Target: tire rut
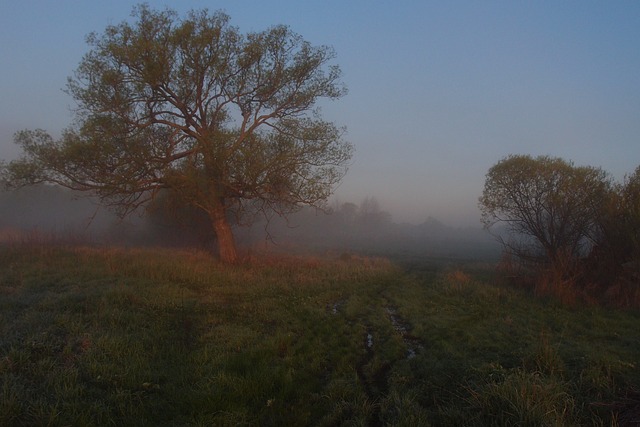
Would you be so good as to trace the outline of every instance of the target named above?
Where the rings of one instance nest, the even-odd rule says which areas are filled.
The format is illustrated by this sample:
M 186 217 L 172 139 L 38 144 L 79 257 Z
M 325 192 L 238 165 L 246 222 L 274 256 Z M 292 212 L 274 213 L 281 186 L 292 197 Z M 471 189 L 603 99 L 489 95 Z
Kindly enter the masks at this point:
M 394 307 L 388 306 L 385 309 L 390 320 L 395 330 L 401 337 L 407 349 L 406 354 L 406 358 L 409 359 L 416 357 L 416 355 L 424 349 L 424 346 L 419 338 L 411 333 L 412 327 L 410 323 L 398 315 L 397 311 Z
M 396 308 L 390 305 L 385 305 L 384 310 L 395 332 L 400 335 L 407 350 L 404 357 L 383 364 L 372 371 L 372 366 L 376 353 L 376 345 L 374 330 L 370 325 L 366 325 L 366 332 L 362 338 L 362 342 L 365 352 L 355 367 L 357 377 L 367 397 L 373 404 L 373 411 L 367 425 L 374 427 L 383 425 L 380 402 L 389 392 L 389 375 L 395 363 L 416 357 L 424 348 L 420 339 L 411 333 L 412 325 L 399 315 Z M 332 315 L 339 315 L 341 307 L 346 301 L 340 300 L 327 307 Z

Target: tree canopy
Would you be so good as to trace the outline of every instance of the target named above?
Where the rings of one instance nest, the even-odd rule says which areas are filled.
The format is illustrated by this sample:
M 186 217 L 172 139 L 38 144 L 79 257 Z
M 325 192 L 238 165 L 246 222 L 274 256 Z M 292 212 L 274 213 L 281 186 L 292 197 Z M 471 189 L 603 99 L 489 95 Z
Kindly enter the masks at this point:
M 546 261 L 559 268 L 567 257 L 576 257 L 583 253 L 587 244 L 597 241 L 603 206 L 608 202 L 611 189 L 611 183 L 606 173 L 599 168 L 589 167 L 578 167 L 561 159 L 547 156 L 534 157 L 523 155 L 512 155 L 501 160 L 488 171 L 482 196 L 479 201 L 483 222 L 487 229 L 497 224 L 504 225 L 508 236 L 502 240 L 506 247 L 519 257 Z
M 603 206 L 605 213 L 601 221 L 601 234 L 598 241 L 599 249 L 599 263 L 607 263 L 606 273 L 619 268 L 627 262 L 640 259 L 640 166 L 631 175 L 626 177 L 622 184 L 617 184 L 608 203 Z
M 245 220 L 258 213 L 273 212 L 288 214 L 303 204 L 322 206 L 345 173 L 353 151 L 351 144 L 343 140 L 344 129 L 322 119 L 318 106 L 319 99 L 335 100 L 346 94 L 339 67 L 330 63 L 336 56 L 329 46 L 313 46 L 286 26 L 280 25 L 259 32 L 241 33 L 223 12 L 191 11 L 182 19 L 172 9 L 155 10 L 141 4 L 131 13 L 135 21 L 108 26 L 102 34 L 92 33 L 87 39 L 90 49 L 68 81 L 67 91 L 77 101 L 76 122 L 57 141 L 43 130 L 28 130 L 17 133 L 16 141 L 24 150 L 23 157 L 7 165 L 4 171 L 6 181 L 14 185 L 50 182 L 74 189 L 92 192 L 124 215 L 152 200 L 161 191 L 169 191 L 182 202 L 199 208 L 209 216 L 217 238 L 220 257 L 227 262 L 236 262 L 237 254 L 230 221 L 232 217 Z

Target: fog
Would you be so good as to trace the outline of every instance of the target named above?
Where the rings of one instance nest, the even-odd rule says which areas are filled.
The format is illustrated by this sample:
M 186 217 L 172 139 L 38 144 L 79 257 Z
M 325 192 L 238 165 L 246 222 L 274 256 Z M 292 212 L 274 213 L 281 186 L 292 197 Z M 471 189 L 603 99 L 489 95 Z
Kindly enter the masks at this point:
M 400 259 L 428 257 L 434 258 L 492 260 L 497 258 L 500 249 L 494 239 L 478 225 L 474 227 L 454 227 L 435 217 L 429 217 L 420 223 L 414 224 L 398 221 L 374 196 L 364 196 L 361 200 L 347 201 L 334 200 L 325 212 L 308 207 L 286 218 L 275 216 L 260 219 L 249 226 L 235 226 L 235 233 L 241 255 L 271 253 L 318 254 L 339 256 L 358 255 L 382 256 Z M 188 247 L 209 250 L 215 249 L 214 237 L 206 216 L 193 211 L 178 213 L 164 211 L 158 208 L 136 213 L 122 219 L 101 205 L 94 199 L 57 186 L 39 185 L 0 193 L 0 240 L 4 243 L 50 242 L 60 244 Z
M 95 200 L 83 194 L 76 194 L 60 187 L 49 185 L 35 185 L 12 191 L 4 191 L 0 193 L 0 238 L 3 243 L 28 243 L 34 241 L 50 241 L 62 243 L 107 244 L 134 243 L 141 234 L 140 225 L 145 223 L 140 217 L 132 217 L 123 221 L 103 207 Z
M 384 227 L 401 234 L 410 224 L 420 228 L 430 217 L 444 224 L 451 235 L 465 235 L 463 229 L 480 227 L 477 205 L 487 170 L 508 154 L 552 155 L 583 165 L 601 166 L 618 180 L 635 169 L 640 158 L 640 103 L 639 2 L 393 2 L 295 1 L 263 2 L 256 1 L 218 2 L 187 0 L 172 4 L 181 16 L 191 9 L 223 7 L 241 32 L 260 31 L 277 24 L 288 25 L 313 45 L 333 46 L 349 94 L 336 102 L 320 102 L 322 117 L 348 130 L 344 137 L 355 145 L 354 161 L 331 201 L 332 207 L 351 202 L 358 206 L 367 197 L 376 197 L 382 210 L 391 213 L 391 223 Z M 62 89 L 88 48 L 84 36 L 127 19 L 137 0 L 110 2 L 84 2 L 61 0 L 54 2 L 5 2 L 0 19 L 0 51 L 3 63 L 0 91 L 0 159 L 10 161 L 21 153 L 12 142 L 14 133 L 23 129 L 45 129 L 56 138 L 73 122 L 75 101 Z M 54 220 L 56 229 L 85 223 L 72 211 Z M 278 242 L 294 230 L 275 228 L 272 234 Z M 94 234 L 102 220 L 102 210 L 88 229 Z M 167 2 L 149 0 L 152 8 L 164 9 Z M 253 237 L 262 227 L 258 224 L 250 229 Z M 90 217 L 96 206 L 86 206 Z M 312 215 L 314 224 L 322 220 Z

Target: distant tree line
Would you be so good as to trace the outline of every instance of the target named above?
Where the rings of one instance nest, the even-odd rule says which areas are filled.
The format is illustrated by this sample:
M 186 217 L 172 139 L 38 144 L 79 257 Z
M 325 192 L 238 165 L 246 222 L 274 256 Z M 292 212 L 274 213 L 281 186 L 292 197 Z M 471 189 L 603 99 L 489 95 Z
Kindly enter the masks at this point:
M 520 280 L 532 280 L 537 289 L 549 290 L 564 295 L 604 295 L 626 304 L 640 304 L 640 166 L 621 182 L 615 182 L 608 173 L 597 167 L 575 165 L 560 158 L 544 156 L 511 155 L 501 160 L 488 171 L 482 196 L 479 201 L 484 226 L 493 232 L 503 246 L 504 259 L 511 276 Z
M 388 257 L 404 261 L 429 257 L 498 259 L 499 247 L 481 228 L 452 228 L 430 216 L 421 224 L 401 224 L 394 222 L 391 214 L 383 208 L 374 196 L 366 196 L 359 203 L 335 201 L 323 211 L 308 206 L 285 218 L 275 214 L 270 217 L 255 218 L 251 225 L 245 226 L 232 217 L 232 225 L 240 245 L 242 257 L 264 252 L 305 253 L 343 256 L 358 254 Z M 216 245 L 216 237 L 206 213 L 188 204 L 184 204 L 169 191 L 161 192 L 146 208 L 145 212 L 140 212 L 123 219 L 101 205 L 99 200 L 86 194 L 55 185 L 41 184 L 7 191 L 0 190 L 0 244 L 21 242 L 59 244 L 185 247 L 209 250 Z
M 333 243 L 344 242 L 352 243 L 360 237 L 368 243 L 388 231 L 392 223 L 392 217 L 390 213 L 382 209 L 377 199 L 372 196 L 367 196 L 358 204 L 352 202 L 338 203 L 323 210 L 312 208 L 304 209 L 298 213 L 284 218 L 276 214 L 262 216 L 251 220 L 250 224 L 260 230 L 259 236 L 245 237 L 245 245 L 252 245 L 251 241 L 265 237 L 277 244 L 287 240 L 290 245 L 291 236 L 297 236 L 299 246 L 307 246 L 325 240 L 328 247 Z M 208 217 L 198 209 L 181 203 L 181 199 L 170 192 L 164 192 L 148 206 L 148 225 L 157 235 L 164 236 L 166 242 L 185 241 L 208 247 L 217 237 L 210 229 Z M 244 236 L 242 218 L 232 218 L 232 223 L 239 237 Z

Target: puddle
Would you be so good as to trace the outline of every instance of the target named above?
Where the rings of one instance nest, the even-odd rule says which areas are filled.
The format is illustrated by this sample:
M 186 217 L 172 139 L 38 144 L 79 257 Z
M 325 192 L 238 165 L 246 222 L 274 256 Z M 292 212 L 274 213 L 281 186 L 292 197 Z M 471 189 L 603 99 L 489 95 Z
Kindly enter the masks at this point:
M 397 333 L 399 333 L 402 338 L 404 343 L 407 348 L 406 357 L 408 359 L 414 358 L 423 347 L 419 339 L 416 337 L 410 334 L 410 325 L 399 316 L 394 308 L 390 307 L 386 307 L 386 311 L 393 326 Z
M 333 304 L 327 307 L 331 313 L 333 315 L 337 315 L 341 307 L 345 302 L 344 300 L 340 300 L 333 303 Z

